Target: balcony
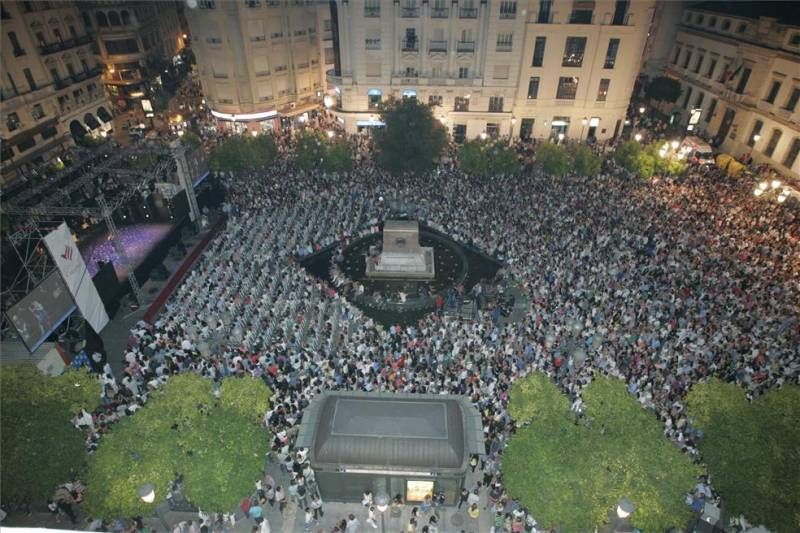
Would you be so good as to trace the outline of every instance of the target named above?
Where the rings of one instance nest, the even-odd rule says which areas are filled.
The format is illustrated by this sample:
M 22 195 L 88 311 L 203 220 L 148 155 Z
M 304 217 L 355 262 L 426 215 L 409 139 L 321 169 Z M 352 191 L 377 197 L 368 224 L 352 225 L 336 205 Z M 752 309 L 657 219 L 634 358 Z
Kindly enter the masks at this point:
M 475 41 L 461 41 L 457 43 L 457 52 L 460 54 L 473 54 L 475 51 Z
M 40 53 L 42 55 L 49 55 L 57 52 L 92 43 L 94 39 L 89 35 L 84 35 L 79 37 L 62 41 L 55 43 L 45 44 L 39 47 Z
M 365 6 L 364 11 L 364 18 L 376 18 L 380 17 L 380 6 Z
M 65 79 L 60 79 L 54 80 L 53 84 L 56 90 L 60 90 L 65 88 L 69 86 L 73 83 L 71 79 L 69 78 L 63 78 Z
M 513 48 L 513 44 L 511 43 L 497 43 L 496 47 L 496 51 L 499 52 L 511 52 Z
M 459 10 L 459 17 L 461 18 L 472 19 L 477 18 L 478 9 L 473 7 L 460 7 Z
M 430 14 L 431 18 L 449 18 L 449 10 L 446 8 L 438 8 L 434 7 L 430 9 Z
M 415 7 L 402 7 L 401 10 L 401 17 L 406 18 L 414 18 L 419 16 L 419 8 Z
M 402 43 L 401 48 L 403 52 L 416 53 L 419 49 L 419 43 L 417 39 L 404 39 Z
M 445 40 L 431 40 L 429 44 L 428 52 L 431 54 L 438 53 L 447 53 L 447 48 L 448 42 Z

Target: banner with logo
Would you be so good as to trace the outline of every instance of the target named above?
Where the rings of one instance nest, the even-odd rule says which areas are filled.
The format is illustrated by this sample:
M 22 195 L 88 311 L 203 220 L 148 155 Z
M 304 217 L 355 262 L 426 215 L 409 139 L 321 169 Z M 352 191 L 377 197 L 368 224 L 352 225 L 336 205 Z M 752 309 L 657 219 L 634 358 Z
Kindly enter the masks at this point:
M 47 235 L 44 239 L 45 243 L 80 311 L 86 320 L 98 334 L 109 321 L 107 313 L 89 273 L 85 263 L 66 224 L 62 223 L 59 227 Z

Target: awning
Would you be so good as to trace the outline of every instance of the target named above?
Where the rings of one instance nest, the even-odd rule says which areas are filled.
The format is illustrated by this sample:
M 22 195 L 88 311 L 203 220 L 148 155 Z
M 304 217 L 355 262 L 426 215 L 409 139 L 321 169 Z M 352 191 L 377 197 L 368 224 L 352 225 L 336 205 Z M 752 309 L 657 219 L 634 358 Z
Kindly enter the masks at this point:
M 320 104 L 317 102 L 309 103 L 297 106 L 293 109 L 288 109 L 279 113 L 283 117 L 293 117 L 309 111 L 320 107 Z
M 104 107 L 99 107 L 97 111 L 97 114 L 100 120 L 107 123 L 112 121 L 114 119 Z
M 90 113 L 88 113 L 84 116 L 84 120 L 86 124 L 89 128 L 93 130 L 100 127 L 101 125 L 99 121 L 98 121 L 96 117 Z

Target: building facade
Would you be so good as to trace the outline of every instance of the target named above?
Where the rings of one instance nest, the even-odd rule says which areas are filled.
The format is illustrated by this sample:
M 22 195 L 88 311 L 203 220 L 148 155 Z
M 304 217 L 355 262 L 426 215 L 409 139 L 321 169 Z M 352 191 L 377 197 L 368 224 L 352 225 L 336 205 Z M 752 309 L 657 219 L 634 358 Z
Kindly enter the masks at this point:
M 766 163 L 785 175 L 800 177 L 800 55 L 800 25 L 781 23 L 777 18 L 735 16 L 719 10 L 725 6 L 706 3 L 702 8 L 688 8 L 684 11 L 666 70 L 667 74 L 679 80 L 683 91 L 673 111 L 685 124 L 703 136 L 713 139 L 720 149 L 736 157 L 749 155 L 757 163 Z
M 97 63 L 91 48 L 94 41 L 87 21 L 72 2 L 4 2 L 2 6 L 2 89 L 0 93 L 2 122 L 2 182 L 7 184 L 22 176 L 27 176 L 49 164 L 55 162 L 79 139 L 88 134 L 101 135 L 111 128 L 112 118 L 100 78 L 102 69 Z
M 377 0 L 334 1 L 331 6 L 334 23 L 335 65 L 327 80 L 334 93 L 334 111 L 349 133 L 377 124 L 377 104 L 389 97 L 413 97 L 435 106 L 434 113 L 458 141 L 480 135 L 531 138 L 610 138 L 621 133 L 653 14 L 653 1 L 597 0 L 528 0 L 522 1 L 446 0 L 381 2 Z
M 177 4 L 173 1 L 147 1 L 99 0 L 80 4 L 97 36 L 95 49 L 99 62 L 104 64 L 103 83 L 111 101 L 120 110 L 141 109 L 143 100 L 152 101 L 158 97 L 163 81 L 160 76 L 165 68 L 171 65 L 172 58 L 185 46 L 185 38 L 179 17 Z M 153 105 L 145 103 L 145 108 Z
M 320 9 L 328 6 L 309 1 L 253 0 L 242 1 L 222 0 L 198 0 L 187 4 L 186 16 L 191 30 L 198 70 L 207 104 L 221 127 L 237 130 L 261 131 L 276 128 L 281 118 L 301 116 L 303 112 L 318 105 L 323 95 L 323 75 L 319 29 Z

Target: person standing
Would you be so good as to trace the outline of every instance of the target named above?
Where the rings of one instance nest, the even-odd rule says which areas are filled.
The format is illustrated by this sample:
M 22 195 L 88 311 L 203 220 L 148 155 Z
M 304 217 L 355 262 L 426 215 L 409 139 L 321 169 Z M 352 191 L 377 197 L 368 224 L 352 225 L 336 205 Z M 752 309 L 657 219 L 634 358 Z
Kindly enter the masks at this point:
M 470 494 L 466 488 L 462 488 L 461 491 L 457 507 L 460 511 L 461 506 L 465 503 L 466 503 L 468 498 Z
M 354 514 L 350 514 L 346 523 L 346 533 L 356 533 L 360 525 L 360 521 L 356 518 Z
M 277 485 L 275 492 L 275 498 L 279 505 L 279 510 L 282 515 L 287 505 L 286 499 L 286 495 L 281 487 Z
M 373 529 L 377 529 L 378 528 L 375 511 L 375 507 L 374 506 L 370 506 L 368 510 L 368 515 L 367 522 Z
M 323 507 L 323 503 L 319 495 L 315 494 L 312 498 L 309 505 L 313 512 L 315 520 L 317 520 L 323 516 L 324 512 L 322 508 Z

